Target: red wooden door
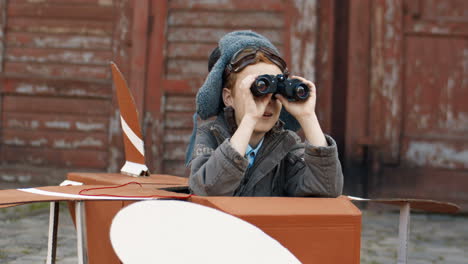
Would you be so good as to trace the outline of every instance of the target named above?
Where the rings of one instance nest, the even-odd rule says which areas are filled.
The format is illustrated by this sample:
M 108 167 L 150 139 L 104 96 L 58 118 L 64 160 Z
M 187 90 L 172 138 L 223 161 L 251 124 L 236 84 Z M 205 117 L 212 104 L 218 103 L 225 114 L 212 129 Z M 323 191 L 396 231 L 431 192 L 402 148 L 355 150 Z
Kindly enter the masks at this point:
M 348 128 L 355 133 L 350 137 L 348 157 L 359 156 L 359 144 L 371 145 L 373 150 L 373 183 L 370 187 L 374 196 L 398 196 L 428 198 L 459 202 L 467 211 L 468 207 L 468 106 L 466 102 L 468 95 L 468 16 L 468 1 L 395 0 L 395 1 L 362 1 L 353 5 L 351 12 L 364 14 L 363 18 L 356 18 L 369 25 L 367 33 L 361 33 L 368 42 L 367 47 L 370 53 L 363 53 L 365 62 L 359 62 L 357 58 L 353 58 L 350 65 L 357 67 L 350 71 L 365 79 L 360 83 L 365 86 L 358 88 L 351 86 L 350 90 L 359 91 L 368 103 L 369 112 L 362 108 L 349 110 L 365 114 L 357 120 L 361 128 L 355 128 L 349 119 Z M 351 51 L 364 51 L 357 47 L 358 39 L 351 42 Z M 367 27 L 355 24 L 353 33 L 360 33 L 355 29 Z M 351 85 L 358 84 L 357 77 L 351 77 Z M 362 66 L 368 66 L 368 73 Z

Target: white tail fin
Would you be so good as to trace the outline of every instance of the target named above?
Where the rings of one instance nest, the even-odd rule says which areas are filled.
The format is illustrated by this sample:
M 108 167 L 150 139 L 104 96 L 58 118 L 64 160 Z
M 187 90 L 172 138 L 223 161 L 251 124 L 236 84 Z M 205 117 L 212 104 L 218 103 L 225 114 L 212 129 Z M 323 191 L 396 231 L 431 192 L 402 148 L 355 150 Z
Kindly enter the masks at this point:
M 136 106 L 132 94 L 128 87 L 125 79 L 115 63 L 110 63 L 112 71 L 113 81 L 116 88 L 117 98 L 120 111 L 124 142 L 126 164 L 121 168 L 121 172 L 128 175 L 137 177 L 140 176 L 149 176 L 149 171 L 145 163 L 144 148 L 144 144 Z

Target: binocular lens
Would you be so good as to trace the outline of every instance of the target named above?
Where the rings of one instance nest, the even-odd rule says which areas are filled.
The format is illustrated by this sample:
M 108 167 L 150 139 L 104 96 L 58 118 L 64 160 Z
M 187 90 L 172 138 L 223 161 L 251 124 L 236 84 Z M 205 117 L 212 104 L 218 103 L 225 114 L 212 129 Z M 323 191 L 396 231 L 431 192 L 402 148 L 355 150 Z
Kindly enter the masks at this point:
M 296 93 L 297 97 L 298 97 L 302 99 L 307 98 L 308 94 L 307 90 L 306 89 L 306 88 L 301 85 L 296 88 Z
M 268 89 L 268 85 L 264 80 L 260 80 L 256 83 L 256 87 L 258 91 L 258 92 L 262 93 L 266 91 Z

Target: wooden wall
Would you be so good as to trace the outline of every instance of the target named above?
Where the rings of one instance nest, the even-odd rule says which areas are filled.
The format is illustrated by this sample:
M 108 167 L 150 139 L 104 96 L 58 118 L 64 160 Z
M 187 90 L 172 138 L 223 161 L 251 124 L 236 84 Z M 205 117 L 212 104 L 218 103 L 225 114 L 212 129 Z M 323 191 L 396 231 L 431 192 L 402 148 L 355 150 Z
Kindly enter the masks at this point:
M 2 181 L 37 184 L 55 182 L 64 178 L 66 172 L 71 170 L 104 171 L 108 169 L 110 162 L 110 117 L 114 107 L 112 101 L 113 91 L 110 79 L 109 60 L 116 59 L 125 60 L 126 52 L 121 43 L 127 34 L 129 24 L 123 24 L 121 20 L 126 1 L 96 0 L 78 0 L 64 1 L 50 0 L 38 1 L 16 0 L 14 1 L 0 1 L 1 45 L 0 63 L 1 137 L 0 153 L 1 157 L 0 176 Z
M 233 30 L 250 29 L 265 35 L 278 47 L 288 62 L 293 74 L 300 75 L 316 82 L 319 90 L 318 113 L 324 129 L 329 134 L 332 130 L 331 117 L 332 113 L 333 65 L 334 1 L 277 0 L 249 1 L 245 0 L 215 1 L 156 0 L 75 0 L 65 1 L 53 0 L 31 1 L 26 0 L 10 1 L 2 0 L 0 4 L 0 47 L 2 51 L 0 58 L 0 111 L 1 115 L 0 146 L 1 159 L 0 172 L 1 181 L 30 184 L 57 183 L 70 171 L 119 171 L 124 161 L 118 109 L 114 97 L 108 62 L 113 59 L 125 74 L 138 106 L 145 140 L 147 163 L 153 173 L 163 173 L 184 176 L 188 175 L 184 163 L 185 150 L 192 128 L 192 116 L 195 110 L 194 96 L 207 74 L 207 58 L 221 36 Z
M 210 1 L 210 2 L 171 0 L 166 2 L 167 13 L 157 21 L 165 21 L 163 67 L 159 83 L 163 85 L 160 104 L 162 110 L 159 114 L 163 124 L 163 130 L 149 132 L 158 135 L 154 138 L 162 138 L 162 142 L 155 144 L 158 148 L 150 150 L 153 155 L 151 162 L 157 159 L 152 165 L 157 171 L 169 174 L 187 176 L 188 171 L 183 165 L 186 149 L 193 126 L 192 116 L 195 111 L 195 95 L 208 73 L 207 62 L 209 54 L 216 46 L 219 39 L 227 33 L 236 30 L 251 29 L 269 38 L 278 48 L 289 63 L 292 73 L 304 76 L 308 79 L 321 82 L 320 91 L 319 114 L 326 131 L 330 131 L 331 101 L 331 62 L 333 57 L 328 48 L 331 44 L 333 31 L 329 27 L 333 25 L 330 21 L 332 8 L 327 0 L 319 7 L 319 1 L 302 1 L 272 0 L 256 1 L 254 5 L 249 1 Z M 316 54 L 319 47 L 329 55 L 318 58 Z M 318 78 L 317 68 L 322 68 L 319 72 L 324 74 Z M 157 86 L 148 82 L 148 88 Z M 150 60 L 158 59 L 155 55 Z M 319 25 L 323 26 L 321 32 Z M 319 44 L 319 39 L 324 42 Z

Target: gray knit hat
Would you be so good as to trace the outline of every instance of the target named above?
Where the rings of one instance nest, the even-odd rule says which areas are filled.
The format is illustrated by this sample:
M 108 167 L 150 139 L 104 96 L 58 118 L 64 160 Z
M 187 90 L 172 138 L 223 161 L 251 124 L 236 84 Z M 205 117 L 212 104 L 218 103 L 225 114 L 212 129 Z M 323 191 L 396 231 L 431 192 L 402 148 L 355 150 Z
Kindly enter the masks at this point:
M 222 100 L 223 74 L 226 67 L 234 54 L 238 51 L 250 46 L 261 47 L 266 47 L 274 51 L 279 55 L 277 48 L 265 37 L 255 32 L 248 30 L 231 32 L 223 36 L 220 40 L 218 46 L 220 54 L 220 57 L 212 67 L 204 83 L 197 93 L 196 98 L 196 112 L 194 116 L 194 129 L 187 152 L 186 159 L 186 165 L 190 161 L 196 133 L 196 116 L 197 114 L 204 120 L 217 115 L 222 111 L 224 105 Z M 300 126 L 297 120 L 283 108 L 279 118 L 285 123 L 285 128 L 296 131 L 300 128 Z

